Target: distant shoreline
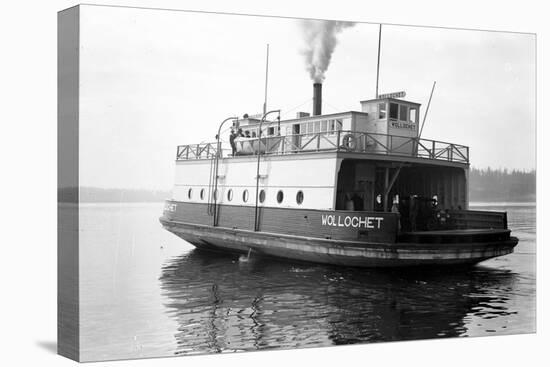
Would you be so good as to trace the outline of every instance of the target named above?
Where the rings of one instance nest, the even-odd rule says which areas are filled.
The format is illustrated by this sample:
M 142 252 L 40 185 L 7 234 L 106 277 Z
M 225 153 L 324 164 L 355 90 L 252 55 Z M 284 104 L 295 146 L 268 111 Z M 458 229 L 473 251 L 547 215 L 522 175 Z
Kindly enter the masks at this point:
M 85 187 L 81 187 L 80 189 L 68 187 L 70 188 L 62 188 L 58 189 L 58 203 L 74 203 L 78 202 L 83 203 L 134 203 L 161 202 L 171 197 L 172 195 L 170 190 L 154 190 L 132 189 L 109 189 Z
M 78 202 L 83 203 L 153 203 L 164 202 L 172 197 L 171 191 L 167 190 L 157 190 L 119 189 L 80 188 L 80 192 L 74 188 L 63 188 L 58 190 L 58 203 L 74 203 Z M 487 194 L 486 198 L 482 198 L 477 195 L 470 194 L 470 205 L 478 205 L 485 204 L 489 205 L 500 204 L 502 205 L 507 204 L 515 205 L 522 204 L 536 203 L 536 196 L 533 194 L 522 195 L 514 199 L 507 197 L 494 198 Z
M 490 201 L 472 201 L 469 203 L 470 207 L 492 206 L 536 206 L 538 202 L 534 201 L 494 201 L 496 202 Z

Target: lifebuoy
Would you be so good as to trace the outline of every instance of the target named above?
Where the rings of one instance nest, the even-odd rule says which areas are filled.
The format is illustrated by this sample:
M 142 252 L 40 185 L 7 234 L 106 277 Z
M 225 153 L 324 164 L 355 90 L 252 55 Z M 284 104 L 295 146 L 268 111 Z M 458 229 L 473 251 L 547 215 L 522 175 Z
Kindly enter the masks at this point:
M 356 146 L 356 141 L 355 137 L 352 134 L 348 134 L 343 137 L 343 147 L 349 150 L 355 150 Z

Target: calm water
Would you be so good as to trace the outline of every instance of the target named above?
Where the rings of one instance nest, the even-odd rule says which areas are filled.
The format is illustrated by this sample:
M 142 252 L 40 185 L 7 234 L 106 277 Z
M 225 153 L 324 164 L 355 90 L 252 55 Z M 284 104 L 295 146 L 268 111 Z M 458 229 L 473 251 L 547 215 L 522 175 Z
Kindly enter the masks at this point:
M 246 263 L 239 263 L 238 256 L 200 251 L 161 228 L 158 219 L 164 205 L 160 204 L 89 204 L 81 208 L 81 348 L 83 360 L 94 360 L 225 352 L 278 348 L 314 347 L 356 343 L 446 337 L 496 335 L 535 332 L 535 206 L 531 204 L 516 205 L 508 204 L 471 206 L 475 209 L 508 211 L 509 225 L 520 241 L 514 254 L 488 261 L 468 270 L 370 270 L 255 258 Z

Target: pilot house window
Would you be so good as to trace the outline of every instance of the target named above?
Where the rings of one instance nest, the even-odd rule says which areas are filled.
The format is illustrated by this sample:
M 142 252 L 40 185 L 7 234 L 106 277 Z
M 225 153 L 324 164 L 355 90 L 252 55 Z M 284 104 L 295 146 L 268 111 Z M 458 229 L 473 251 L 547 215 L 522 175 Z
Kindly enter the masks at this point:
M 408 109 L 406 105 L 399 105 L 399 120 L 402 121 L 408 121 Z
M 386 117 L 386 103 L 379 103 L 378 106 L 379 115 L 379 119 L 385 119 Z
M 416 123 L 417 121 L 417 111 L 418 111 L 416 107 L 411 107 L 409 111 L 409 121 L 412 123 Z
M 399 105 L 396 103 L 390 103 L 389 114 L 389 118 L 397 120 L 398 118 Z

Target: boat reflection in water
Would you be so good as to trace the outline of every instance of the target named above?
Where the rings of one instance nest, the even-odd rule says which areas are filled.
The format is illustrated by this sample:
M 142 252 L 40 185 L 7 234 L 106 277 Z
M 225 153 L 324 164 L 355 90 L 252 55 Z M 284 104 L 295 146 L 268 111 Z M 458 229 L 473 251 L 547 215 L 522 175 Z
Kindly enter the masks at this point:
M 175 335 L 177 346 L 176 354 L 225 352 L 274 348 L 289 348 L 442 337 L 469 336 L 468 325 L 475 318 L 485 319 L 484 324 L 490 324 L 490 320 L 516 313 L 505 307 L 518 276 L 510 271 L 477 266 L 466 272 L 462 269 L 372 269 L 346 268 L 316 264 L 287 262 L 253 256 L 246 262 L 239 261 L 239 255 L 193 250 L 185 255 L 174 258 L 163 266 L 160 282 L 168 313 L 177 320 L 178 329 Z

